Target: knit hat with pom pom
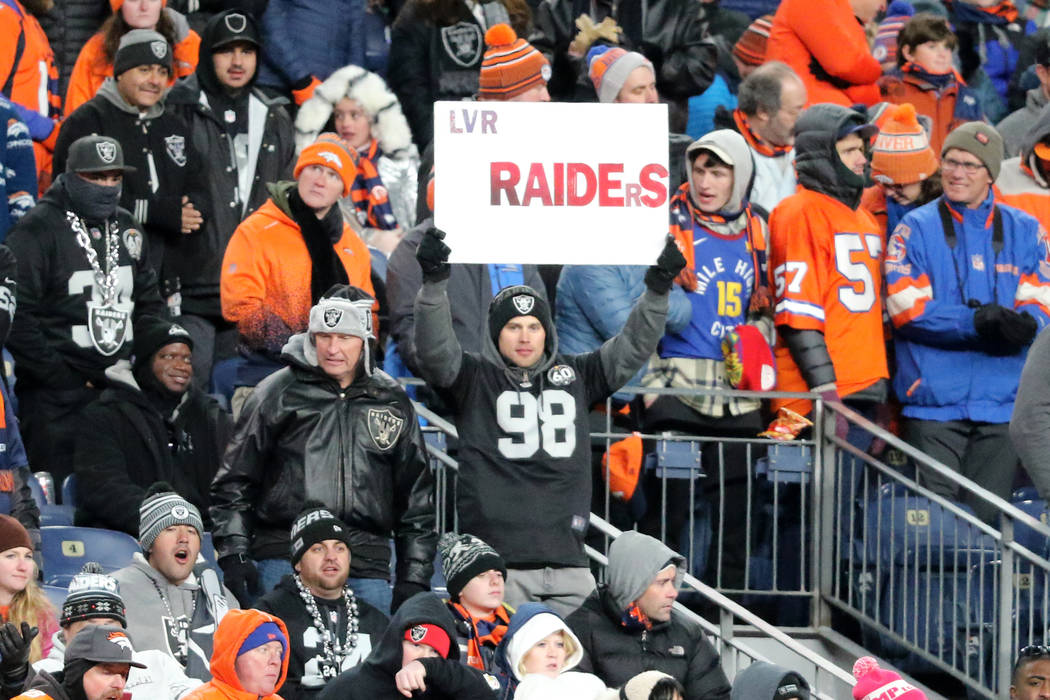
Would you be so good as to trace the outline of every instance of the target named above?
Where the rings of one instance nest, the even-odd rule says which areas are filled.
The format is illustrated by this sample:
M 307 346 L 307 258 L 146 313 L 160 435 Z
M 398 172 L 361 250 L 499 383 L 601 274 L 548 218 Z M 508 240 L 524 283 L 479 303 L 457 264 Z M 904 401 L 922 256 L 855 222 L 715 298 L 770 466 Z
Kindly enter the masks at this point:
M 655 75 L 653 64 L 641 53 L 626 51 L 622 48 L 599 45 L 591 48 L 588 53 L 589 75 L 601 103 L 614 103 L 629 75 L 638 67 L 647 67 Z
M 535 87 L 545 85 L 551 76 L 551 67 L 546 58 L 529 43 L 519 38 L 513 29 L 504 22 L 491 27 L 485 34 L 486 49 L 480 72 L 478 98 L 505 101 L 524 93 Z
M 881 698 L 891 698 L 895 700 L 926 700 L 925 694 L 920 690 L 902 679 L 900 675 L 892 671 L 880 669 L 877 659 L 869 656 L 858 658 L 853 667 L 853 675 L 858 680 L 853 689 L 853 696 L 855 700 L 877 700 Z
M 892 110 L 888 117 L 883 121 L 872 151 L 871 164 L 873 179 L 885 184 L 908 184 L 925 180 L 937 170 L 937 159 L 930 145 L 929 136 L 919 123 L 914 106 L 910 102 L 886 108 Z

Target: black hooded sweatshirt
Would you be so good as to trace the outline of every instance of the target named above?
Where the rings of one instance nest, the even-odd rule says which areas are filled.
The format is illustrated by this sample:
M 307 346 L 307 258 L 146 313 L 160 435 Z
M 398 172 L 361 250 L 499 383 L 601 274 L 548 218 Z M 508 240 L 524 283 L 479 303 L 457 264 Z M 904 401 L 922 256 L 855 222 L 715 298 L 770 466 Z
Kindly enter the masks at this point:
M 451 641 L 447 659 L 429 658 L 420 660 L 426 670 L 426 691 L 413 693 L 413 697 L 422 700 L 493 700 L 497 694 L 481 672 L 460 663 L 454 620 L 442 601 L 431 592 L 422 592 L 411 597 L 398 609 L 377 646 L 363 664 L 342 674 L 327 685 L 319 700 L 400 700 L 405 697 L 397 690 L 394 677 L 402 667 L 402 643 L 405 631 L 418 624 L 431 624 L 439 626 L 448 634 Z

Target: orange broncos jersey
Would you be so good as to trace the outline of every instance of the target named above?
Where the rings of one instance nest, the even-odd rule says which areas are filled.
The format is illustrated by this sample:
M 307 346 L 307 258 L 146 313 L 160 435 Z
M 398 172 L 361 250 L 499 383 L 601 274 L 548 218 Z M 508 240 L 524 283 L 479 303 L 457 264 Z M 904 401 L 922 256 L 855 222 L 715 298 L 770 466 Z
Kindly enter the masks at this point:
M 863 389 L 888 376 L 882 317 L 882 284 L 881 263 L 884 235 L 874 217 L 864 209 L 852 210 L 837 199 L 800 187 L 798 192 L 782 201 L 774 210 L 770 218 L 769 275 L 775 298 L 775 324 L 796 328 L 822 331 L 835 369 L 838 394 L 843 397 Z M 784 342 L 778 337 L 775 349 L 779 390 L 789 392 L 810 390 Z M 785 405 L 803 414 L 810 412 L 810 402 L 802 399 L 787 399 L 772 402 L 774 410 Z

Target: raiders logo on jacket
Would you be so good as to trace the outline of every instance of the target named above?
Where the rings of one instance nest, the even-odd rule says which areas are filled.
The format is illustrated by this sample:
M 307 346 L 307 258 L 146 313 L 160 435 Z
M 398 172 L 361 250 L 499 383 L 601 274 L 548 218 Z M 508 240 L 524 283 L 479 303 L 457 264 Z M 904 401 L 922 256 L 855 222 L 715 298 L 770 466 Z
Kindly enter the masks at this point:
M 107 238 L 117 246 L 115 287 L 108 304 L 103 290 L 67 216 L 72 206 L 60 184 L 55 184 L 10 233 L 6 242 L 17 258 L 17 310 L 7 346 L 15 357 L 18 381 L 26 387 L 82 387 L 87 380 L 101 380 L 105 368 L 131 354 L 134 320 L 143 314 L 167 314 L 159 295 L 157 278 L 142 252 L 141 226 L 121 207 L 107 225 L 83 222 L 88 239 L 97 256 L 98 263 L 105 272 Z
M 162 279 L 171 280 L 197 271 L 202 261 L 181 254 L 190 236 L 182 234 L 182 197 L 187 196 L 207 222 L 210 212 L 210 194 L 201 156 L 193 146 L 190 129 L 182 117 L 158 105 L 144 113 L 130 107 L 119 94 L 111 81 L 107 81 L 96 96 L 76 109 L 63 123 L 55 147 L 54 172 L 63 172 L 69 147 L 76 139 L 89 134 L 108 135 L 121 143 L 126 164 L 139 169 L 135 176 L 124 178 L 120 204 L 134 215 L 149 239 L 149 258 Z

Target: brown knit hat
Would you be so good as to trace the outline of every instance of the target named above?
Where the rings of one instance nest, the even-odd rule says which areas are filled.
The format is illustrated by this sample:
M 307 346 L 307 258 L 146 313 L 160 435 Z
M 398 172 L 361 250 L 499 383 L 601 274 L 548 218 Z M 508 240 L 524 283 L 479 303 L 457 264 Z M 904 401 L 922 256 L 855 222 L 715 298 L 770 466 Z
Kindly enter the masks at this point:
M 0 553 L 16 547 L 24 547 L 32 550 L 33 546 L 28 533 L 24 527 L 14 518 L 8 515 L 0 514 Z
M 882 125 L 872 151 L 871 165 L 873 178 L 880 183 L 902 185 L 922 181 L 932 175 L 938 167 L 938 161 L 930 145 L 928 135 L 918 121 L 914 106 L 909 103 L 905 103 L 887 108 L 889 113 Z
M 551 67 L 546 58 L 529 43 L 519 38 L 511 27 L 503 22 L 492 26 L 485 34 L 485 41 L 488 48 L 485 52 L 479 78 L 480 89 L 478 96 L 494 100 L 507 100 L 540 85 L 545 85 L 551 76 Z
M 735 57 L 746 65 L 759 66 L 765 62 L 766 50 L 773 19 L 772 15 L 767 14 L 754 20 L 743 33 L 733 47 L 732 52 Z

